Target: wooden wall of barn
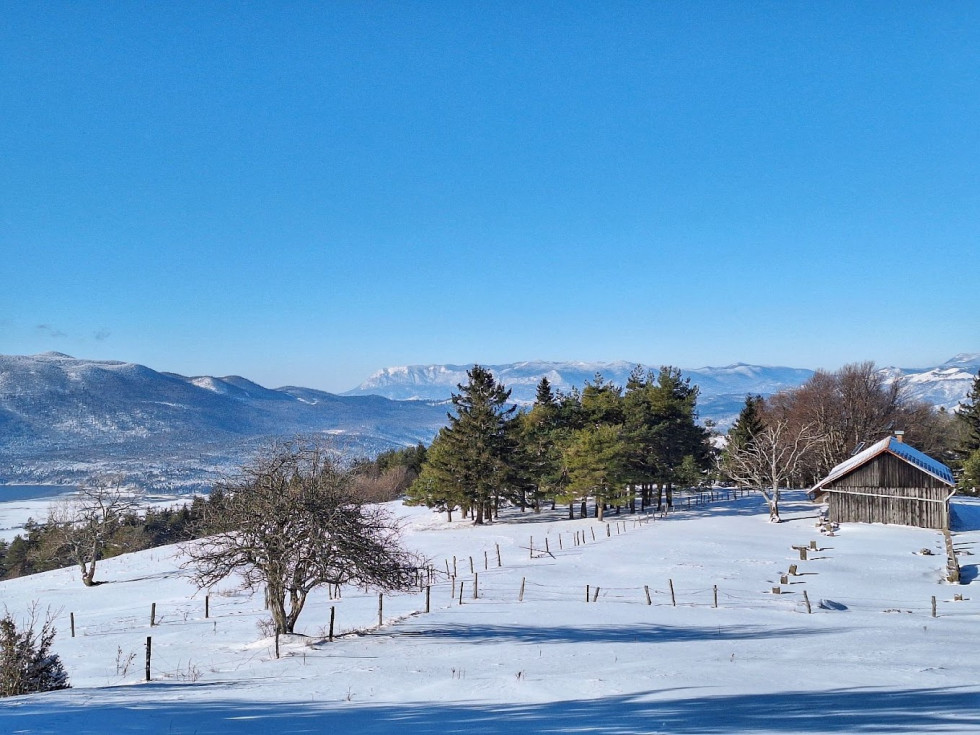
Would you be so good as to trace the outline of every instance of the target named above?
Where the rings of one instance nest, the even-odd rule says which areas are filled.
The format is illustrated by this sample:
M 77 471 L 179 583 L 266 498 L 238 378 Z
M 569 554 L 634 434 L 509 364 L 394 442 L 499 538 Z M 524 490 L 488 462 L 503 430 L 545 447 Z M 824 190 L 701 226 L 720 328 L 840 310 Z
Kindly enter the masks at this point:
M 940 529 L 948 528 L 949 522 L 948 498 L 951 488 L 939 479 L 886 452 L 844 477 L 827 485 L 829 520 L 836 522 L 859 522 L 897 524 Z
M 948 491 L 949 486 L 932 475 L 905 461 L 889 453 L 882 453 L 859 468 L 829 485 L 831 487 L 896 488 L 941 488 Z M 935 497 L 945 496 L 945 492 Z
M 902 489 L 919 495 L 919 497 L 885 495 L 875 492 L 876 488 L 855 488 L 842 491 L 831 490 L 828 497 L 828 518 L 833 522 L 858 522 L 896 524 L 938 529 L 947 529 L 949 524 L 948 501 L 922 498 L 925 488 L 910 488 Z

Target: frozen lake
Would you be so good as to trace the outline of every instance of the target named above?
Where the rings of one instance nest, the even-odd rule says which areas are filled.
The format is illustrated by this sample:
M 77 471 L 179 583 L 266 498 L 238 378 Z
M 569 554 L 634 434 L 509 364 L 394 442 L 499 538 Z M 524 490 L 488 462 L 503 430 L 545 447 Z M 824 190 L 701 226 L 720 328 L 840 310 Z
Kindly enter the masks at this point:
M 69 485 L 0 485 L 0 502 L 55 498 L 73 492 L 77 487 Z
M 23 532 L 24 525 L 30 519 L 41 521 L 46 519 L 50 502 L 76 490 L 75 486 L 65 485 L 0 485 L 0 539 L 10 542 L 17 535 Z

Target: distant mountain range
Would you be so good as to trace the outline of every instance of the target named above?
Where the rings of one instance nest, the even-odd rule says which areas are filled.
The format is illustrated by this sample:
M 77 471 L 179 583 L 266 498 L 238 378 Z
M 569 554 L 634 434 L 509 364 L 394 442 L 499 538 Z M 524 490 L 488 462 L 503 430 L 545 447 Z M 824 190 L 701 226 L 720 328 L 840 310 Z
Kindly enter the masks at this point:
M 739 363 L 729 366 L 682 369 L 682 373 L 700 388 L 699 406 L 701 419 L 711 419 L 721 426 L 728 426 L 739 411 L 747 394 L 770 395 L 781 390 L 798 387 L 813 375 L 814 370 L 776 366 L 760 366 Z M 485 366 L 493 372 L 496 378 L 512 391 L 512 400 L 519 403 L 533 403 L 537 384 L 546 376 L 554 389 L 565 391 L 581 387 L 597 373 L 619 385 L 624 385 L 637 363 L 621 362 L 599 363 L 538 361 Z M 379 395 L 398 400 L 416 399 L 443 400 L 449 397 L 458 384 L 466 384 L 469 365 L 421 365 L 402 367 L 392 367 L 377 371 L 359 386 L 343 395 Z M 963 400 L 980 368 L 980 353 L 958 355 L 937 367 L 917 369 L 883 367 L 882 372 L 889 380 L 903 379 L 912 398 L 952 410 Z M 642 366 L 656 371 L 660 366 Z
M 80 360 L 57 352 L 33 356 L 0 356 L 0 483 L 72 482 L 95 472 L 121 472 L 131 479 L 150 486 L 197 487 L 211 483 L 219 474 L 234 471 L 257 447 L 271 438 L 319 432 L 334 435 L 337 445 L 353 454 L 370 455 L 392 446 L 428 442 L 445 421 L 447 409 L 435 403 L 395 401 L 378 396 L 342 396 L 294 386 L 271 390 L 240 377 L 186 377 L 124 362 Z
M 58 352 L 32 356 L 0 356 L 0 483 L 75 482 L 95 472 L 117 472 L 146 485 L 163 489 L 198 488 L 239 467 L 257 447 L 275 437 L 315 433 L 329 434 L 351 455 L 372 455 L 385 448 L 429 441 L 446 421 L 447 401 L 458 384 L 465 383 L 469 365 L 434 365 L 385 368 L 343 396 L 301 387 L 266 388 L 241 377 L 187 377 L 130 363 L 76 359 Z M 767 395 L 803 384 L 814 372 L 806 369 L 739 364 L 682 370 L 700 388 L 699 409 L 701 420 L 712 420 L 723 430 L 735 419 L 747 394 Z M 556 390 L 580 388 L 598 372 L 606 379 L 623 386 L 635 363 L 525 362 L 488 366 L 517 403 L 532 403 L 540 377 L 547 377 Z M 882 368 L 888 380 L 904 379 L 912 397 L 952 410 L 963 400 L 980 368 L 979 354 L 961 354 L 937 367 L 919 369 Z

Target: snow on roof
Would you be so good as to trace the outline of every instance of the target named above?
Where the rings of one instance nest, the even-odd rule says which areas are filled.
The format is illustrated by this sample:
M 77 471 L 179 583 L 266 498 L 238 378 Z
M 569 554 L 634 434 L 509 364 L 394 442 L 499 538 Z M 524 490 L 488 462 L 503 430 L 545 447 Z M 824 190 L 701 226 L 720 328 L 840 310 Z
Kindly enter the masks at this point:
M 948 467 L 918 450 L 892 436 L 885 438 L 834 467 L 828 475 L 810 490 L 813 492 L 818 491 L 826 485 L 846 475 L 858 467 L 866 463 L 881 453 L 888 452 L 915 466 L 939 480 L 953 486 L 955 482 L 951 471 Z

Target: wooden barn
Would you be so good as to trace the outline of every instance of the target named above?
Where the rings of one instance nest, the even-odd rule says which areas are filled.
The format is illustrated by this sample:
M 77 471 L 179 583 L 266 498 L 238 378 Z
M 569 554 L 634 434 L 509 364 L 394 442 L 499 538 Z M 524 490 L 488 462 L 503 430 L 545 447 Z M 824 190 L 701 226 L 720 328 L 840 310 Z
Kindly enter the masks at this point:
M 811 489 L 810 493 L 814 500 L 828 503 L 828 519 L 832 522 L 858 522 L 896 524 L 939 529 L 949 529 L 949 500 L 954 492 L 955 481 L 948 467 L 905 443 L 900 433 L 880 441 L 836 466 L 829 475 Z

